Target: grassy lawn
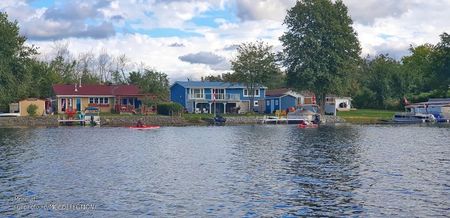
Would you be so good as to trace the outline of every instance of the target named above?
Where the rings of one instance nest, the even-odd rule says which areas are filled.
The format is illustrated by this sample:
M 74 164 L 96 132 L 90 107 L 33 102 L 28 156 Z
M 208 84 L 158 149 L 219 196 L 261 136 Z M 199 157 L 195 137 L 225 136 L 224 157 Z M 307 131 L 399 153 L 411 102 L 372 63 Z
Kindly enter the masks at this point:
M 397 111 L 380 110 L 374 109 L 356 109 L 358 110 L 346 111 L 340 111 L 336 114 L 346 120 L 347 122 L 354 123 L 379 123 L 383 121 L 384 120 L 391 120 L 393 116 Z

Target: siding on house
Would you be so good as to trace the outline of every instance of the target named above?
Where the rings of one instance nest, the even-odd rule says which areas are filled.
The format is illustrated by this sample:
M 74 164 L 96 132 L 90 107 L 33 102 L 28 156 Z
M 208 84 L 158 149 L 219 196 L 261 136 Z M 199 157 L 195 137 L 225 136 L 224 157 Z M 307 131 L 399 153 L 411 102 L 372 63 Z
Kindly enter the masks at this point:
M 244 90 L 247 87 L 240 83 L 214 82 L 188 81 L 177 81 L 172 85 L 170 89 L 171 93 L 171 101 L 179 103 L 185 107 L 189 112 L 195 112 L 195 105 L 200 109 L 206 108 L 207 109 L 211 108 L 211 103 L 216 101 L 216 104 L 221 105 L 228 111 L 232 111 L 232 108 L 238 108 L 242 109 L 238 112 L 246 112 L 250 104 L 251 96 L 244 96 Z M 191 89 L 203 89 L 204 97 L 200 99 L 191 98 L 190 93 Z M 225 94 L 224 98 L 220 99 L 213 100 L 212 95 L 213 89 L 223 89 Z M 265 99 L 265 87 L 259 87 L 259 96 L 255 96 L 254 101 L 257 102 Z M 255 105 L 254 109 L 258 109 L 259 107 Z M 223 110 L 221 106 L 217 108 Z
M 184 107 L 186 107 L 186 103 L 187 93 L 185 88 L 178 84 L 174 84 L 171 88 L 171 99 L 172 101 L 180 104 Z
M 293 96 L 288 95 L 286 96 L 281 97 L 281 108 L 279 109 L 283 110 L 286 110 L 287 108 L 294 107 L 297 105 L 297 99 Z
M 19 110 L 20 116 L 29 116 L 28 112 L 27 110 L 30 105 L 33 104 L 37 106 L 36 112 L 35 116 L 40 116 L 44 115 L 45 111 L 45 100 L 37 99 L 25 99 L 20 101 L 19 102 Z

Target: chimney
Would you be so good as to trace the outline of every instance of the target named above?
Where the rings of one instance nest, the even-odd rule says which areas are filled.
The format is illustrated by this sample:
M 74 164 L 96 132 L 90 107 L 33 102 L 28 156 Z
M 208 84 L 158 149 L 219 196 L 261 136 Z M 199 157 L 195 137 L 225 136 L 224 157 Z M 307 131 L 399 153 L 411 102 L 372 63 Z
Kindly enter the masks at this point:
M 75 86 L 75 90 L 73 91 L 78 92 L 77 85 L 76 83 Z

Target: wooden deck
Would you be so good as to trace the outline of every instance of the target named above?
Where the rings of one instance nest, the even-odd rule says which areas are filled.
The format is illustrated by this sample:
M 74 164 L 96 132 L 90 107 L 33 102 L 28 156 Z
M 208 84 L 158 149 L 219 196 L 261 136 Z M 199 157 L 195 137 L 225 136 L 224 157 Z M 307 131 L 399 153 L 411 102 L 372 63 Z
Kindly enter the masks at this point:
M 58 123 L 62 125 L 72 125 L 74 124 L 79 125 L 83 125 L 83 127 L 86 123 L 86 121 L 85 120 L 81 120 L 67 119 L 62 119 L 58 120 Z

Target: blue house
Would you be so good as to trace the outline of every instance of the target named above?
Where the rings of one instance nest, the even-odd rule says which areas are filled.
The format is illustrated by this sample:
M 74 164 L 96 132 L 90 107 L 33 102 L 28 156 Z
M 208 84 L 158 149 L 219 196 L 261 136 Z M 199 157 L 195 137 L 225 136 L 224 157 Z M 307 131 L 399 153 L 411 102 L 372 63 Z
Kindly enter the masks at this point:
M 251 95 L 245 85 L 240 83 L 216 82 L 188 81 L 177 81 L 171 86 L 170 91 L 171 101 L 179 103 L 186 108 L 189 113 L 243 113 L 250 111 L 250 105 Z M 258 102 L 264 100 L 266 87 L 260 86 L 254 90 L 254 106 L 253 110 L 257 110 L 258 106 Z
M 285 88 L 281 88 L 283 89 L 267 90 L 266 94 L 265 103 L 265 113 L 274 113 L 274 111 L 279 110 L 285 110 L 291 107 L 295 107 L 300 104 L 305 104 L 305 98 L 309 98 L 309 97 Z

